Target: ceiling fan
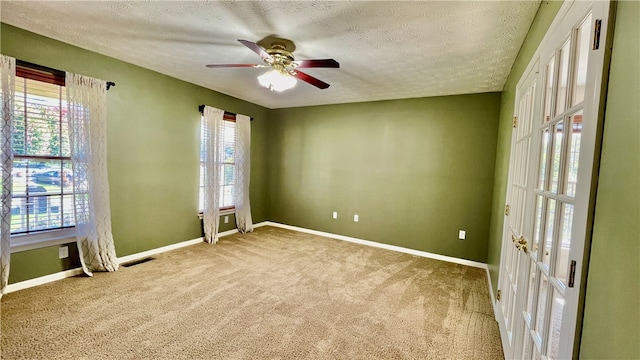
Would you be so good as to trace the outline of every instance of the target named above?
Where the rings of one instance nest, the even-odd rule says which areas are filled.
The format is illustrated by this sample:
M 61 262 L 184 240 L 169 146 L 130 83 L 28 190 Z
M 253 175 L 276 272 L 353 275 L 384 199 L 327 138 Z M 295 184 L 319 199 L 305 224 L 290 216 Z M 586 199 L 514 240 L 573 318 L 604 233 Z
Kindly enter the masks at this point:
M 273 91 L 281 91 L 292 88 L 296 83 L 296 78 L 312 85 L 320 89 L 325 89 L 329 87 L 329 84 L 298 70 L 300 68 L 340 68 L 339 63 L 333 59 L 327 59 L 305 60 L 296 61 L 293 55 L 293 51 L 296 47 L 291 41 L 284 39 L 274 38 L 267 49 L 264 48 L 256 43 L 245 40 L 237 40 L 242 44 L 260 56 L 265 64 L 215 64 L 205 65 L 209 68 L 240 67 L 265 68 L 272 68 L 268 72 L 258 77 L 259 83 Z

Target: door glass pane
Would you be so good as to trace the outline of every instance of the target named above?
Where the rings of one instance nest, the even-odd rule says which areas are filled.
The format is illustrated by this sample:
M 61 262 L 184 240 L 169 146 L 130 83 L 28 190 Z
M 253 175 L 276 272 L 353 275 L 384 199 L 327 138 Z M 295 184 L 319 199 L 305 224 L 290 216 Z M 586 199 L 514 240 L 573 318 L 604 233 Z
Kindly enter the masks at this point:
M 569 145 L 567 157 L 567 168 L 564 179 L 564 193 L 569 196 L 575 196 L 578 170 L 579 155 L 581 142 L 582 122 L 582 111 L 581 111 L 570 117 L 571 132 L 569 134 Z
M 516 129 L 516 139 L 521 140 L 523 136 L 526 132 L 525 132 L 528 120 L 527 105 L 527 99 L 529 92 L 527 91 L 521 98 L 518 105 L 519 110 L 518 113 L 518 125 Z
M 552 154 L 551 163 L 551 172 L 550 191 L 556 193 L 558 192 L 558 182 L 560 173 L 561 155 L 562 146 L 563 140 L 563 130 L 564 124 L 561 122 L 554 126 L 554 133 Z
M 520 256 L 519 258 L 519 251 L 514 247 L 511 248 L 511 253 L 510 253 L 512 258 L 511 260 L 512 270 L 510 274 L 512 277 L 511 281 L 515 284 L 517 280 L 518 276 L 517 277 Z
M 575 63 L 575 70 L 573 82 L 573 94 L 571 104 L 571 106 L 577 105 L 584 100 L 584 96 L 586 80 L 588 55 L 590 46 L 591 22 L 591 13 L 582 24 L 577 31 L 577 42 L 576 56 Z
M 565 111 L 567 96 L 568 79 L 569 71 L 569 59 L 571 51 L 571 45 L 568 39 L 560 50 L 559 59 L 559 71 L 558 88 L 557 92 L 555 114 L 556 116 L 560 114 Z
M 505 322 L 509 321 L 508 320 L 508 315 L 509 311 L 508 307 L 510 295 L 510 287 L 511 289 L 510 283 L 509 276 L 505 276 L 504 279 L 505 279 L 501 288 L 506 290 L 502 291 L 501 295 L 501 299 L 500 303 L 502 308 L 502 314 L 505 319 Z
M 544 247 L 542 255 L 542 261 L 546 266 L 547 269 L 549 269 L 551 256 L 554 246 L 554 231 L 556 208 L 556 200 L 552 199 L 548 199 L 547 204 L 547 211 L 545 225 L 545 230 Z
M 531 339 L 527 330 L 525 330 L 525 345 L 523 355 L 523 359 L 528 360 L 532 359 L 532 351 L 533 343 Z
M 549 331 L 548 335 L 547 350 L 547 357 L 551 359 L 557 359 L 558 357 L 559 344 L 562 321 L 562 317 L 564 302 L 564 298 L 558 291 L 554 289 L 551 307 L 551 312 L 550 314 L 551 318 Z
M 550 61 L 545 67 L 546 83 L 544 93 L 545 91 L 544 100 L 544 113 L 543 122 L 547 122 L 551 120 L 552 108 L 552 101 L 554 81 L 555 61 L 555 56 Z
M 517 214 L 519 211 L 519 202 L 518 204 L 519 198 L 518 193 L 520 189 L 516 186 L 512 186 L 512 193 L 513 195 L 510 202 L 513 210 L 508 218 L 510 228 L 511 232 L 517 232 Z M 515 182 L 515 176 L 513 176 Z M 514 172 L 515 174 L 515 169 Z
M 534 350 L 533 359 L 536 360 L 540 360 L 541 358 L 540 352 L 538 350 L 534 345 Z
M 529 180 L 527 171 L 528 171 L 529 158 L 530 152 L 530 138 L 524 138 L 516 144 L 516 159 L 518 159 L 518 164 L 516 169 L 517 173 L 513 175 L 515 175 L 514 183 L 526 187 L 528 180 Z
M 514 320 L 516 312 L 515 303 L 516 299 L 517 300 L 515 291 L 510 294 L 509 305 L 509 314 L 507 320 L 506 327 L 509 332 L 513 331 Z
M 538 291 L 538 301 L 536 313 L 536 317 L 535 330 L 540 338 L 543 333 L 545 318 L 545 311 L 547 307 L 548 278 L 541 273 L 541 280 L 539 284 Z
M 513 272 L 513 254 L 514 249 L 511 243 L 510 242 L 507 248 L 506 263 L 505 268 L 506 266 L 506 272 L 508 276 L 509 281 L 511 281 Z
M 536 87 L 535 82 L 529 89 L 527 93 L 527 118 L 526 127 L 523 127 L 527 136 L 531 135 L 532 128 L 533 122 L 533 115 L 538 106 L 537 101 L 535 101 Z
M 571 235 L 574 206 L 571 204 L 562 204 L 562 211 L 560 228 L 562 231 L 560 235 L 561 239 L 556 260 L 556 264 L 554 272 L 559 281 L 566 285 L 567 283 L 567 277 L 569 262 L 569 253 L 571 245 Z
M 541 235 L 543 231 L 541 227 L 543 222 L 543 212 L 544 198 L 541 196 L 536 196 L 535 221 L 534 230 L 534 234 L 533 243 L 531 247 L 531 251 L 535 260 L 540 260 L 537 254 L 540 242 L 541 242 Z
M 526 311 L 530 317 L 533 313 L 535 295 L 536 282 L 536 278 L 538 271 L 536 266 L 532 263 L 532 271 L 530 272 L 528 288 L 528 297 Z M 533 322 L 534 318 L 530 318 L 531 322 Z
M 541 136 L 541 150 L 539 172 L 537 188 L 541 190 L 545 189 L 545 182 L 547 175 L 546 176 L 547 170 L 548 156 L 550 149 L 550 137 L 549 128 L 545 128 Z

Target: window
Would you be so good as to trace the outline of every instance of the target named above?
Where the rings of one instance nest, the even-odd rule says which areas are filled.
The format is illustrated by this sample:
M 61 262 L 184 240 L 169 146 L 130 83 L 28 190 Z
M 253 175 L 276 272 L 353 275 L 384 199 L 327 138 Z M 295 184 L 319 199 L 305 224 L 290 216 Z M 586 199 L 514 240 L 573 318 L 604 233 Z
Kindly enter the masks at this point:
M 49 230 L 74 227 L 73 196 L 73 179 L 70 158 L 69 129 L 66 113 L 66 93 L 64 84 L 65 76 L 63 72 L 18 63 L 16 74 L 15 105 L 13 141 L 14 166 L 12 171 L 13 183 L 11 226 L 11 235 L 27 234 Z
M 236 130 L 235 115 L 227 113 L 224 114 L 224 130 L 221 136 L 220 142 L 222 147 L 221 151 L 223 155 L 222 162 L 220 165 L 220 176 L 219 180 L 220 188 L 220 210 L 231 210 L 235 208 L 234 197 L 236 178 L 235 156 L 236 150 Z M 206 140 L 204 129 L 204 117 L 201 121 L 200 172 L 199 203 L 199 210 L 201 214 L 204 207 L 204 145 Z

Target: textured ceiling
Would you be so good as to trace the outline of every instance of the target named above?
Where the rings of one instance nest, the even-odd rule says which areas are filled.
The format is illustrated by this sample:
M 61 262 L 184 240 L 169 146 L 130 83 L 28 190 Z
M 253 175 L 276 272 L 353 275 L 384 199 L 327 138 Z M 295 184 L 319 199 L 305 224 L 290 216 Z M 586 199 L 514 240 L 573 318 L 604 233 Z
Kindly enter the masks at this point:
M 286 1 L 234 2 L 194 1 L 117 1 L 2 1 L 1 16 L 2 22 L 128 62 L 270 108 L 277 108 L 496 91 L 500 92 L 539 5 L 539 1 L 429 1 L 413 2 L 315 1 L 293 2 Z M 330 88 L 321 90 L 299 81 L 294 89 L 278 93 L 260 87 L 255 78 L 266 70 L 250 68 L 208 69 L 204 65 L 214 63 L 261 63 L 260 57 L 236 41 L 241 38 L 256 42 L 270 35 L 291 39 L 296 45 L 295 55 L 297 60 L 335 58 L 341 65 L 341 69 L 306 69 L 307 73 L 331 84 Z

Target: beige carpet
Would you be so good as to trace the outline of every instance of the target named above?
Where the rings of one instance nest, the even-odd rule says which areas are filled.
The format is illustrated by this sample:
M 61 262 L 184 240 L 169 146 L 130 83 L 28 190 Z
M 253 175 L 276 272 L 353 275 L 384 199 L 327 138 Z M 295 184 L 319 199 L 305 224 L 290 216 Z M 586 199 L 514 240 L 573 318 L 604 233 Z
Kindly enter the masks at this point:
M 76 277 L 5 295 L 2 299 L 2 359 L 502 359 L 502 352 L 497 324 L 494 320 L 484 270 L 271 227 L 261 227 L 251 234 L 226 236 L 216 245 L 199 244 L 156 256 L 155 260 L 109 273 L 97 273 L 93 278 Z

